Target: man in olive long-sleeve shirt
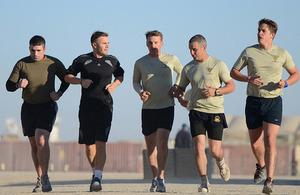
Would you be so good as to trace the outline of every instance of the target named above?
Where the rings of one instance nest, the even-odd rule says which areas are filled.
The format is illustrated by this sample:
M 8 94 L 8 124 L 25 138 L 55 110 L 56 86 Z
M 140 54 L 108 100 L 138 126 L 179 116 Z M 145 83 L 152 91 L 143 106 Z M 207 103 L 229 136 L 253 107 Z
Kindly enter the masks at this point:
M 30 39 L 30 56 L 24 58 L 18 61 L 14 67 L 10 76 L 6 83 L 7 90 L 12 92 L 17 90 L 19 88 L 23 88 L 22 97 L 24 101 L 22 105 L 21 117 L 23 132 L 24 136 L 28 136 L 31 147 L 31 154 L 38 177 L 36 186 L 33 190 L 33 192 L 37 192 L 41 191 L 46 192 L 53 191 L 48 176 L 48 167 L 50 155 L 49 142 L 48 144 L 50 133 L 56 118 L 57 108 L 56 102 L 70 85 L 64 81 L 64 77 L 66 70 L 63 64 L 57 59 L 53 57 L 44 55 L 46 50 L 44 37 L 36 35 Z M 58 91 L 55 91 L 55 76 L 57 76 L 62 82 Z

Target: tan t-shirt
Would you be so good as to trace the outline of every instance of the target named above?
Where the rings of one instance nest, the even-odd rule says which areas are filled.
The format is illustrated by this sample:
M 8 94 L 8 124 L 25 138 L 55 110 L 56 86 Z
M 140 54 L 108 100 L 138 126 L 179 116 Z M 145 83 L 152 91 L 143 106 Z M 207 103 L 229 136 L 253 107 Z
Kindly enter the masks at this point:
M 264 50 L 260 48 L 259 44 L 257 44 L 252 46 L 245 49 L 235 63 L 233 67 L 238 70 L 242 70 L 247 65 L 248 76 L 260 76 L 260 80 L 264 83 L 262 86 L 257 86 L 249 83 L 247 87 L 247 95 L 250 96 L 260 97 L 267 98 L 274 98 L 279 96 L 283 94 L 282 89 L 275 87 L 282 77 L 282 73 L 283 67 L 288 70 L 294 67 L 295 65 L 289 53 L 285 50 L 273 44 L 269 50 Z
M 209 56 L 209 57 L 206 61 L 201 63 L 194 60 L 190 62 L 184 67 L 182 71 L 181 78 L 179 86 L 186 88 L 190 82 L 192 89 L 190 103 L 190 109 L 202 112 L 209 113 L 224 113 L 223 101 L 223 96 L 215 96 L 207 98 L 202 97 L 202 91 L 208 88 L 206 87 L 208 86 L 215 88 L 221 87 L 222 82 L 227 82 L 232 79 L 230 76 L 228 69 L 225 63 L 213 57 Z
M 169 90 L 171 89 L 173 80 L 173 71 L 180 75 L 182 68 L 183 68 L 179 60 L 176 56 L 167 54 L 163 52 L 158 58 L 154 58 L 146 55 L 136 61 L 134 68 L 133 78 L 133 82 L 140 83 L 142 80 L 142 87 L 144 91 L 149 91 L 151 94 L 146 102 L 143 102 L 143 109 L 158 109 L 165 108 L 170 106 L 174 106 L 174 99 L 169 94 Z M 175 83 L 178 84 L 179 82 L 179 78 Z

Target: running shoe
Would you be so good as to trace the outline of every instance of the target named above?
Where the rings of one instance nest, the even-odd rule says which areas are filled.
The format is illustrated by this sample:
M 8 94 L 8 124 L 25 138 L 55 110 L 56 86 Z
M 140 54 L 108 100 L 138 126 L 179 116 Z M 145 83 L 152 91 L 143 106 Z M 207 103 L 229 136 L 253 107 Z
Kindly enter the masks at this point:
M 164 179 L 160 178 L 157 178 L 158 184 L 156 190 L 156 192 L 166 192 L 166 187 L 165 186 Z
M 265 180 L 264 185 L 262 192 L 266 194 L 271 194 L 273 191 L 273 179 L 270 177 L 269 177 Z
M 52 191 L 52 189 L 49 179 L 48 175 L 43 175 L 41 179 L 42 187 L 42 191 L 44 192 L 48 192 Z
M 225 163 L 222 165 L 218 166 L 220 171 L 220 175 L 221 177 L 224 181 L 228 181 L 230 178 L 230 170 L 226 163 Z
M 202 183 L 198 188 L 198 192 L 205 193 L 210 193 L 210 189 L 209 186 L 210 184 L 206 182 L 204 183 Z
M 98 191 L 102 190 L 101 181 L 97 176 L 96 178 L 95 176 L 94 181 L 92 185 L 93 191 L 99 192 Z
M 92 185 L 94 182 L 94 176 L 93 174 L 90 186 L 90 192 L 93 192 L 93 188 Z
M 159 182 L 155 179 L 152 179 L 152 183 L 150 188 L 150 192 L 154 192 L 156 187 L 157 187 L 158 183 Z
M 254 175 L 254 182 L 256 183 L 260 183 L 266 176 L 266 168 L 265 166 L 261 167 L 257 162 L 256 165 L 256 171 Z
M 40 177 L 37 177 L 37 182 L 35 187 L 32 192 L 42 192 L 42 188 L 41 179 Z

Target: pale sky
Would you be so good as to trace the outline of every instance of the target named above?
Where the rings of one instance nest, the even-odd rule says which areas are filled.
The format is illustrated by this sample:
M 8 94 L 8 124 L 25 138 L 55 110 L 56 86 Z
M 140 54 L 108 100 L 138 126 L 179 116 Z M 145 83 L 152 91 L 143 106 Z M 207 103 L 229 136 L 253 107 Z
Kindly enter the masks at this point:
M 124 81 L 122 85 L 118 87 L 113 95 L 114 101 L 114 114 L 109 141 L 132 140 L 144 140 L 141 131 L 141 107 L 142 103 L 132 86 L 132 74 L 135 61 L 149 52 L 146 47 L 145 32 L 151 30 L 160 30 L 164 36 L 164 45 L 161 51 L 178 56 L 183 66 L 192 60 L 188 48 L 188 41 L 194 34 L 201 34 L 207 39 L 208 47 L 208 54 L 225 62 L 229 71 L 244 48 L 257 43 L 257 22 L 263 18 L 269 18 L 277 22 L 279 29 L 273 43 L 287 50 L 292 56 L 295 63 L 299 69 L 300 59 L 300 52 L 298 47 L 300 43 L 299 11 L 300 1 L 260 0 L 245 1 L 233 0 L 221 0 L 209 1 L 189 0 L 185 1 L 175 0 L 154 0 L 150 1 L 116 0 L 105 1 L 95 0 L 78 1 L 62 0 L 43 1 L 25 0 L 12 0 L 6 1 L 0 0 L 0 22 L 1 26 L 0 47 L 0 64 L 2 68 L 0 80 L 0 92 L 1 96 L 0 111 L 0 132 L 5 131 L 5 118 L 14 118 L 20 125 L 21 90 L 12 93 L 6 91 L 5 84 L 15 63 L 20 59 L 29 55 L 28 44 L 30 38 L 35 35 L 42 35 L 46 40 L 46 54 L 56 57 L 62 61 L 67 69 L 71 64 L 73 59 L 82 54 L 91 52 L 90 37 L 94 31 L 99 30 L 109 32 L 110 47 L 109 54 L 116 56 L 125 70 Z M 62 141 L 77 141 L 78 133 L 78 109 L 81 93 L 79 85 L 71 85 L 59 101 L 60 131 L 60 137 Z M 246 94 L 246 83 L 235 82 L 237 89 L 234 93 L 224 96 L 225 115 L 244 115 L 244 110 Z M 300 104 L 298 99 L 300 95 L 299 82 L 293 86 L 284 89 L 283 101 L 284 107 L 283 116 L 299 115 Z M 183 123 L 189 124 L 188 117 L 188 111 L 176 101 L 174 126 L 170 136 L 173 139 Z M 283 80 L 288 77 L 284 69 Z

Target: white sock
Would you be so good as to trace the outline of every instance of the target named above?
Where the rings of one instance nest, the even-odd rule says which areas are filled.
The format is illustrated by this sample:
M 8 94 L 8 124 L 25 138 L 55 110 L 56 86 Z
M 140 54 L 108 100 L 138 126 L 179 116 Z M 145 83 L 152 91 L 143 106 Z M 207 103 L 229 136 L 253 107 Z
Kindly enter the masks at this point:
M 100 180 L 102 177 L 102 171 L 100 170 L 95 170 L 95 177 L 98 177 Z
M 92 167 L 92 170 L 94 176 L 95 174 L 95 167 Z

